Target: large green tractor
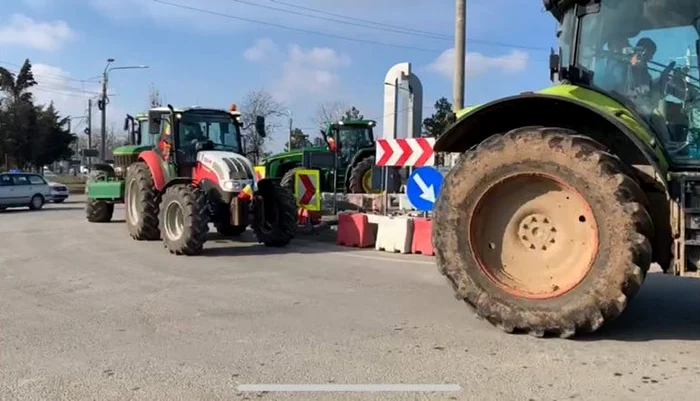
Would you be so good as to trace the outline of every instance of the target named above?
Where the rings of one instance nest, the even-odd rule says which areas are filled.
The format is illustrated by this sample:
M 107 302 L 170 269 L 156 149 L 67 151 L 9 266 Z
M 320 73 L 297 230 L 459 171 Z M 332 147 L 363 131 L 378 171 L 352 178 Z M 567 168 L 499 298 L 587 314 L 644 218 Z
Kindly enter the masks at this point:
M 698 277 L 700 261 L 700 79 L 697 56 L 700 45 L 700 3 L 696 0 L 545 0 L 544 7 L 559 21 L 559 52 L 551 56 L 550 67 L 556 86 L 537 92 L 524 93 L 460 111 L 456 122 L 436 141 L 435 151 L 462 154 L 448 173 L 436 204 L 433 231 L 439 271 L 447 277 L 459 300 L 463 300 L 482 317 L 507 332 L 526 332 L 536 336 L 552 335 L 571 338 L 576 332 L 591 332 L 620 315 L 641 286 L 653 261 L 668 274 Z
M 325 130 L 320 131 L 326 145 L 298 149 L 274 155 L 262 161 L 266 171 L 266 176 L 280 178 L 282 185 L 293 191 L 294 185 L 294 171 L 302 166 L 305 153 L 323 153 L 334 152 L 337 157 L 337 188 L 338 192 L 361 193 L 375 193 L 380 192 L 372 187 L 372 168 L 375 162 L 375 142 L 373 128 L 377 125 L 374 120 L 347 120 L 328 124 Z M 325 164 L 320 167 L 312 164 L 305 167 L 318 168 L 321 174 L 321 192 L 334 192 L 334 169 Z M 391 188 L 395 193 L 398 189 L 399 181 L 395 178 L 396 188 Z
M 114 204 L 122 202 L 124 195 L 124 180 L 126 169 L 138 156 L 142 152 L 155 146 L 155 137 L 148 134 L 148 113 L 141 113 L 134 117 L 127 114 L 124 124 L 124 129 L 128 135 L 129 145 L 118 147 L 113 150 L 114 160 L 114 167 L 106 163 L 100 163 L 94 164 L 86 185 L 86 193 L 87 197 L 86 214 L 89 222 L 111 222 L 114 210 Z

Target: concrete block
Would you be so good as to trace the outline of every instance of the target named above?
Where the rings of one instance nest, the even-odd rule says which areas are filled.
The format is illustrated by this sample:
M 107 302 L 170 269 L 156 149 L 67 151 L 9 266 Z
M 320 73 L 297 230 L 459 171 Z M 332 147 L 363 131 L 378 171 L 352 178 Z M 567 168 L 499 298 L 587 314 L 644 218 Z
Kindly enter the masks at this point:
M 375 249 L 389 252 L 410 253 L 411 249 L 413 233 L 413 223 L 412 219 L 404 217 L 380 216 L 374 216 L 371 222 L 376 222 L 378 227 L 375 244 Z

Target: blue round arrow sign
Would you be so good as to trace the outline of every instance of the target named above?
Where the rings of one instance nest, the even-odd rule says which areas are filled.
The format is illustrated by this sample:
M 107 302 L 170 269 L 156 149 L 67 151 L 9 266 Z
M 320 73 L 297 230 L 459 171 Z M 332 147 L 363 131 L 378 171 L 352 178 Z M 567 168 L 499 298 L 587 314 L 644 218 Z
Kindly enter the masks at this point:
M 425 166 L 414 170 L 409 177 L 406 190 L 408 199 L 417 210 L 424 211 L 432 211 L 436 200 L 440 191 L 443 180 L 441 172 L 434 168 Z

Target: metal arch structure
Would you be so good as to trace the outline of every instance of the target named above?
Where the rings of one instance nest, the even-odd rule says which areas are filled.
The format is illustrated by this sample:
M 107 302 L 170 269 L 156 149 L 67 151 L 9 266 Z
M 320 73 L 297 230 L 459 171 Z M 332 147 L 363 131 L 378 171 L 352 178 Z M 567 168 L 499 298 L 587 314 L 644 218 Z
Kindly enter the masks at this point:
M 383 133 L 382 137 L 385 139 L 395 139 L 399 137 L 421 137 L 422 127 L 423 89 L 421 81 L 411 70 L 411 62 L 404 62 L 396 64 L 389 69 L 384 80 L 384 102 Z M 399 135 L 397 127 L 399 114 L 405 122 L 406 132 Z M 399 104 L 404 104 L 408 105 L 406 110 L 399 110 Z

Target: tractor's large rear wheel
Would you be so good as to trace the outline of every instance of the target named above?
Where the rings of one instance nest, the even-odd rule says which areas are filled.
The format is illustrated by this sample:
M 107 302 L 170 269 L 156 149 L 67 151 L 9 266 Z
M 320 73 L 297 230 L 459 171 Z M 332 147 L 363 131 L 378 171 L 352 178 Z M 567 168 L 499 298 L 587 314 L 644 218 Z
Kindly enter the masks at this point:
M 448 175 L 436 205 L 433 235 L 439 269 L 450 281 L 458 297 L 476 309 L 477 314 L 508 332 L 524 331 L 537 336 L 548 334 L 571 338 L 577 331 L 596 331 L 604 322 L 617 318 L 640 287 L 650 264 L 652 224 L 640 188 L 634 180 L 622 172 L 620 159 L 601 150 L 601 145 L 568 130 L 536 127 L 514 130 L 504 135 L 493 136 L 465 154 Z
M 254 204 L 254 219 L 252 227 L 259 242 L 271 247 L 282 247 L 287 245 L 295 236 L 297 229 L 297 209 L 295 200 L 292 192 L 281 186 L 276 182 L 269 180 L 261 180 L 258 184 L 258 192 Z
M 171 253 L 179 255 L 197 255 L 202 252 L 208 231 L 209 213 L 204 192 L 198 188 L 188 184 L 178 184 L 167 188 L 162 198 L 160 210 L 160 229 L 164 245 Z
M 375 164 L 375 156 L 370 156 L 360 161 L 352 167 L 348 180 L 347 185 L 350 193 L 363 193 L 372 194 L 381 193 L 381 189 L 372 189 L 372 183 L 373 179 L 372 174 L 372 169 Z M 390 168 L 391 180 L 392 186 L 388 189 L 390 193 L 396 193 L 399 191 L 401 184 L 400 176 L 398 172 L 395 168 Z
M 130 166 L 127 171 L 125 184 L 126 186 L 125 201 L 126 211 L 126 222 L 130 234 L 134 239 L 141 240 L 160 240 L 160 235 L 158 217 L 159 211 L 158 206 L 158 193 L 155 186 L 151 172 L 147 164 L 143 162 L 137 162 Z

